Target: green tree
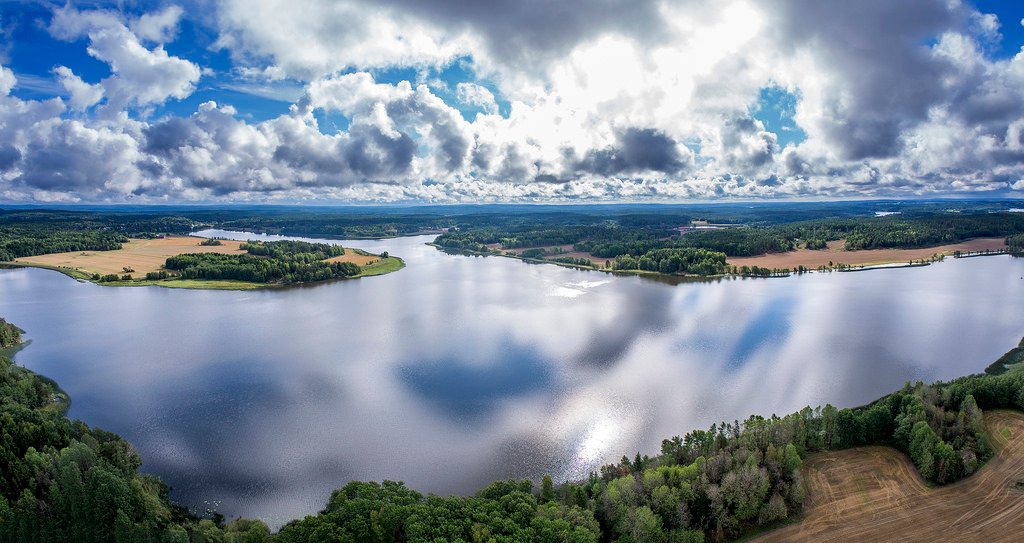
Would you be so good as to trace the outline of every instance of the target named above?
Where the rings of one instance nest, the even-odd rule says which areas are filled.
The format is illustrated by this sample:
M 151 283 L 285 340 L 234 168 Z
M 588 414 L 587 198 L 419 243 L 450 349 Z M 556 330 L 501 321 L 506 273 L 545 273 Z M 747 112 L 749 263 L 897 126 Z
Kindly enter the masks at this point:
M 554 501 L 555 497 L 553 481 L 550 475 L 545 474 L 542 479 L 541 492 L 540 498 L 541 502 L 546 503 Z

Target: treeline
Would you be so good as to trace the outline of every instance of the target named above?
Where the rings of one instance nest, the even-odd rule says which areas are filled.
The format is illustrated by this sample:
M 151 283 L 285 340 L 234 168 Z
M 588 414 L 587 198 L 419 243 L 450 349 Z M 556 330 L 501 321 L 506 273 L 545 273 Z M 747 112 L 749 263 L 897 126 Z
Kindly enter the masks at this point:
M 285 284 L 318 281 L 356 276 L 361 272 L 361 268 L 352 262 L 296 261 L 286 261 L 249 255 L 205 253 L 179 255 L 166 259 L 165 268 L 174 271 L 178 277 L 185 279 L 232 280 L 260 283 L 280 283 Z
M 246 251 L 251 255 L 268 257 L 286 262 L 311 262 L 344 255 L 346 250 L 340 245 L 299 241 L 283 240 L 270 242 L 248 241 L 240 245 L 240 249 Z
M 142 237 L 156 233 L 188 233 L 193 228 L 194 222 L 184 217 L 171 217 L 154 214 L 126 214 L 83 212 L 41 211 L 0 211 L 0 261 L 10 261 L 18 258 L 52 253 L 86 251 L 103 251 L 120 249 L 129 237 Z
M 80 230 L 113 232 L 133 237 L 144 237 L 159 234 L 184 234 L 192 231 L 199 223 L 187 217 L 159 211 L 131 212 L 72 211 L 41 210 L 21 211 L 0 210 L 0 228 L 19 228 L 26 232 L 37 231 L 67 231 Z
M 683 248 L 702 249 L 723 253 L 729 257 L 740 257 L 790 251 L 797 248 L 824 249 L 829 241 L 845 239 L 846 250 L 889 248 L 914 248 L 953 243 L 976 237 L 1010 236 L 1018 249 L 1023 242 L 1018 236 L 1024 233 L 1024 213 L 989 213 L 969 214 L 933 213 L 913 216 L 898 216 L 824 219 L 759 226 L 748 226 L 679 232 L 665 225 L 666 215 L 642 220 L 606 219 L 587 225 L 567 225 L 554 228 L 543 222 L 530 222 L 530 215 L 503 226 L 493 225 L 460 228 L 441 235 L 434 242 L 443 247 L 483 252 L 491 251 L 486 245 L 498 244 L 501 250 L 516 248 L 538 248 L 572 243 L 575 251 L 586 252 L 599 259 L 613 259 L 626 256 L 638 259 L 654 250 Z
M 1017 213 L 993 213 L 967 214 L 944 212 L 911 217 L 895 216 L 860 219 L 828 219 L 774 226 L 770 228 L 785 238 L 806 240 L 808 248 L 822 248 L 825 241 L 845 239 L 845 249 L 850 250 L 891 248 L 916 248 L 955 243 L 977 237 L 1000 237 L 1024 233 L 1024 215 Z
M 69 230 L 50 228 L 41 225 L 36 227 L 10 226 L 0 226 L 0 261 L 11 261 L 17 258 L 53 253 L 84 251 L 100 251 L 120 249 L 129 239 L 123 234 L 103 231 Z
M 725 253 L 696 248 L 665 248 L 648 251 L 638 258 L 627 255 L 617 257 L 614 262 L 614 269 L 621 270 L 636 270 L 653 271 L 661 273 L 680 274 L 714 275 L 724 273 L 728 270 Z
M 22 340 L 21 338 L 22 330 L 16 326 L 0 318 L 0 348 L 9 348 L 20 344 Z
M 794 249 L 796 244 L 795 237 L 787 236 L 773 228 L 731 228 L 733 229 L 700 230 L 683 234 L 678 241 L 679 245 L 687 247 L 701 248 L 721 252 L 733 257 L 744 256 L 754 256 L 769 253 L 785 252 Z
M 1006 245 L 1011 252 L 1024 252 L 1024 234 L 1016 234 L 1008 237 L 1006 241 Z
M 433 243 L 446 248 L 486 252 L 490 250 L 485 245 L 498 244 L 502 250 L 545 246 L 574 245 L 574 250 L 588 252 L 599 258 L 610 258 L 633 251 L 642 253 L 658 246 L 657 238 L 672 235 L 669 228 L 625 227 L 600 220 L 600 224 L 582 225 L 563 225 L 553 228 L 542 224 L 530 223 L 505 226 L 488 226 L 454 229 L 438 236 Z M 615 246 L 606 250 L 600 246 Z
M 995 375 L 999 375 L 1007 372 L 1015 364 L 1024 363 L 1024 337 L 1017 346 L 1006 353 L 987 367 L 984 373 Z
M 249 241 L 239 245 L 248 254 L 190 253 L 167 258 L 164 267 L 184 279 L 233 280 L 260 283 L 280 283 L 285 284 L 318 281 L 357 276 L 362 269 L 353 262 L 326 262 L 329 258 L 344 255 L 345 251 L 341 245 L 284 240 L 267 242 Z M 160 279 L 159 275 L 147 275 L 147 279 Z
M 400 215 L 396 214 L 363 214 L 301 211 L 286 213 L 269 213 L 251 212 L 242 217 L 210 215 L 206 217 L 214 222 L 220 228 L 253 232 L 262 232 L 283 235 L 345 239 L 374 239 L 395 237 L 409 235 L 422 231 L 439 230 L 455 224 L 452 219 L 442 216 L 423 214 Z

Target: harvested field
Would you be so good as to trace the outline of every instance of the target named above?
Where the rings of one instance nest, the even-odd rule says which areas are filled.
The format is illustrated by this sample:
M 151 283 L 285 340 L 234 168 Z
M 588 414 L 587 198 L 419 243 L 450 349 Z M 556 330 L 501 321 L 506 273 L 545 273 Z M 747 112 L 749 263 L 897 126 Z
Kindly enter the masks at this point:
M 877 249 L 853 251 L 842 250 L 845 240 L 829 241 L 827 249 L 817 250 L 799 249 L 784 253 L 777 253 L 748 257 L 730 257 L 727 263 L 738 266 L 757 266 L 769 268 L 794 268 L 802 265 L 813 270 L 821 266 L 826 266 L 831 262 L 835 264 L 860 265 L 872 265 L 894 263 L 905 263 L 911 260 L 930 259 L 934 254 L 951 255 L 956 251 L 975 251 L 1005 249 L 1005 237 L 997 238 L 978 238 L 958 243 L 927 248 L 907 249 Z
M 204 238 L 181 236 L 173 236 L 160 239 L 132 239 L 119 250 L 58 253 L 21 258 L 14 261 L 21 264 L 73 270 L 84 273 L 86 277 L 96 273 L 101 275 L 112 274 L 123 275 L 125 266 L 132 269 L 131 275 L 137 280 L 144 278 L 147 273 L 161 270 L 167 259 L 172 256 L 188 253 L 199 253 L 246 254 L 239 248 L 243 241 L 221 240 L 221 245 L 211 246 L 198 245 Z M 346 248 L 346 254 L 327 260 L 331 262 L 352 262 L 362 267 L 371 266 L 363 274 L 376 275 L 401 268 L 401 260 L 394 258 L 382 262 L 380 256 L 367 254 L 353 248 Z M 184 282 L 179 280 L 172 284 L 166 282 L 165 286 L 178 286 L 188 288 L 212 288 L 220 282 L 232 288 L 242 288 L 249 283 L 234 281 L 196 281 Z
M 367 255 L 361 254 L 354 250 L 349 248 L 346 248 L 345 254 L 340 256 L 330 258 L 325 261 L 330 262 L 351 262 L 361 266 L 380 260 L 380 257 L 376 255 Z
M 807 461 L 804 470 L 807 492 L 804 520 L 761 535 L 755 541 L 784 541 L 807 542 L 830 541 L 1021 541 L 1020 529 L 1024 527 L 1024 490 L 1020 489 L 1024 476 L 1024 413 L 993 410 L 985 414 L 986 427 L 997 452 L 995 457 L 974 475 L 957 483 L 939 488 L 927 488 L 906 455 L 887 447 L 866 447 L 811 456 Z
M 94 251 L 59 253 L 20 258 L 14 261 L 21 263 L 73 269 L 92 274 L 123 274 L 124 266 L 133 269 L 132 275 L 137 278 L 145 277 L 145 273 L 159 271 L 170 256 L 188 253 L 217 253 L 230 254 L 239 252 L 240 241 L 222 240 L 220 246 L 203 246 L 199 245 L 203 238 L 183 236 L 172 236 L 161 239 L 132 239 L 119 250 L 109 251 Z

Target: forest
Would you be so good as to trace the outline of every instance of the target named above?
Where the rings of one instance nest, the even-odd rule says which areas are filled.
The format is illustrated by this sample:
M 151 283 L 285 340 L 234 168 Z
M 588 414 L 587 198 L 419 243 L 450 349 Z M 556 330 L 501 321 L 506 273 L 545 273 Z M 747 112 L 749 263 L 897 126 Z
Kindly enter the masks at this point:
M 613 265 L 616 270 L 637 270 L 652 271 L 662 273 L 671 273 L 705 275 L 713 275 L 725 273 L 727 269 L 725 254 L 700 248 L 662 248 L 648 251 L 638 258 L 628 255 L 617 256 Z
M 573 250 L 590 253 L 596 259 L 613 259 L 621 257 L 641 258 L 656 250 L 690 248 L 722 253 L 728 257 L 742 257 L 790 251 L 797 248 L 824 249 L 829 241 L 845 239 L 845 250 L 896 248 L 917 248 L 953 243 L 976 237 L 1007 237 L 1012 250 L 1022 243 L 1020 236 L 1024 235 L 1024 213 L 988 213 L 980 214 L 938 213 L 911 217 L 897 216 L 823 219 L 762 226 L 738 225 L 731 227 L 680 232 L 660 223 L 627 226 L 606 220 L 596 224 L 553 229 L 544 224 L 517 223 L 501 229 L 493 225 L 452 229 L 436 238 L 435 243 L 442 248 L 486 252 L 494 252 L 489 245 L 498 244 L 499 250 L 556 245 L 573 245 Z
M 328 258 L 344 255 L 345 249 L 339 245 L 293 241 L 281 241 L 263 242 L 249 241 L 239 246 L 248 254 L 188 253 L 168 258 L 164 267 L 184 279 L 233 280 L 261 283 L 276 283 L 287 284 L 357 276 L 361 271 L 359 266 L 351 262 L 325 262 Z
M 54 253 L 82 251 L 100 251 L 120 249 L 129 237 L 146 237 L 161 233 L 188 233 L 193 227 L 193 221 L 180 217 L 170 217 L 153 214 L 114 215 L 88 212 L 36 211 L 0 211 L 0 262 L 9 261 L 23 257 Z
M 0 349 L 9 348 L 20 344 L 22 331 L 16 326 L 8 322 L 2 318 L 0 318 Z
M 1024 234 L 1018 234 L 1007 237 L 1007 244 L 1009 251 L 1017 253 L 1024 252 Z
M 25 228 L 0 226 L 0 262 L 13 260 L 17 258 L 53 253 L 80 251 L 99 251 L 120 249 L 129 239 L 123 234 L 113 232 L 80 230 L 67 230 L 52 228 Z
M 1011 236 L 1024 234 L 1024 213 L 1010 213 L 1020 205 L 1013 201 L 893 201 L 735 204 L 536 206 L 525 205 L 332 207 L 317 209 L 290 207 L 242 207 L 215 209 L 196 207 L 99 208 L 92 210 L 34 209 L 0 209 L 0 261 L 46 253 L 116 249 L 130 237 L 149 237 L 161 234 L 183 234 L 207 228 L 344 239 L 390 237 L 442 231 L 434 243 L 449 249 L 491 252 L 487 245 L 498 244 L 502 250 L 567 245 L 605 260 L 628 255 L 638 259 L 654 249 L 694 248 L 724 253 L 729 257 L 751 256 L 800 248 L 823 249 L 826 242 L 845 238 L 847 249 L 926 247 L 982 236 Z M 733 228 L 680 232 L 674 229 L 700 219 Z M 876 217 L 875 213 L 899 213 Z
M 211 511 L 200 517 L 168 500 L 169 489 L 157 479 L 139 473 L 140 458 L 131 445 L 114 434 L 66 418 L 66 398 L 53 382 L 0 358 L 0 458 L 0 542 L 144 541 L 163 542 L 247 542 L 394 541 L 689 542 L 730 540 L 775 525 L 800 513 L 805 496 L 800 468 L 808 454 L 871 444 L 889 445 L 907 453 L 922 476 L 938 486 L 972 475 L 993 453 L 982 424 L 983 410 L 1001 408 L 1024 409 L 1024 371 L 1018 366 L 943 382 L 911 384 L 864 407 L 838 409 L 829 405 L 782 416 L 754 416 L 663 440 L 659 455 L 624 457 L 581 480 L 557 484 L 547 475 L 539 481 L 495 481 L 472 496 L 426 496 L 398 482 L 352 482 L 333 492 L 321 513 L 288 523 L 275 535 L 261 521 L 240 519 L 229 522 Z

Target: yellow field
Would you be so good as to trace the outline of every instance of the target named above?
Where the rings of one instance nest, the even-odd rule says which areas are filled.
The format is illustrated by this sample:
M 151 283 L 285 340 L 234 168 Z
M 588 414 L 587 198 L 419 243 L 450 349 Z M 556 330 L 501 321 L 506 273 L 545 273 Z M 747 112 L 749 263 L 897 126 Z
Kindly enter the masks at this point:
M 352 262 L 360 266 L 363 266 L 376 261 L 380 260 L 380 257 L 376 255 L 367 255 L 359 254 L 354 250 L 347 248 L 345 254 L 340 256 L 330 258 L 325 261 L 330 262 Z
M 131 275 L 137 279 L 145 278 L 146 273 L 161 270 L 167 259 L 172 256 L 188 253 L 200 253 L 245 254 L 239 247 L 244 241 L 221 240 L 222 246 L 205 246 L 199 245 L 203 238 L 183 236 L 171 236 L 161 239 L 132 239 L 119 250 L 58 253 L 20 258 L 14 261 L 23 264 L 63 268 L 83 272 L 90 275 L 97 273 L 101 275 L 112 274 L 123 275 L 125 266 L 132 269 Z M 353 262 L 361 266 L 380 259 L 378 256 L 361 254 L 351 249 L 346 249 L 346 254 L 329 260 L 333 262 Z
M 984 542 L 1021 541 L 1024 524 L 1024 492 L 1020 489 L 1024 481 L 1024 414 L 1006 411 L 985 413 L 986 427 L 997 455 L 972 476 L 954 484 L 939 488 L 927 488 L 906 455 L 888 447 L 866 447 L 815 455 L 808 459 L 804 469 L 807 492 L 803 521 L 761 535 L 755 541 L 773 542 L 866 541 L 980 541 Z
M 182 236 L 174 236 L 161 239 L 133 239 L 123 245 L 123 249 L 111 251 L 94 251 L 59 253 L 20 258 L 15 261 L 20 263 L 74 269 L 90 274 L 97 273 L 101 275 L 112 274 L 124 274 L 123 268 L 127 267 L 135 271 L 130 273 L 136 278 L 145 277 L 145 273 L 159 271 L 169 257 L 187 253 L 219 253 L 228 254 L 240 252 L 239 245 L 244 242 L 223 240 L 221 246 L 200 246 L 202 238 Z

